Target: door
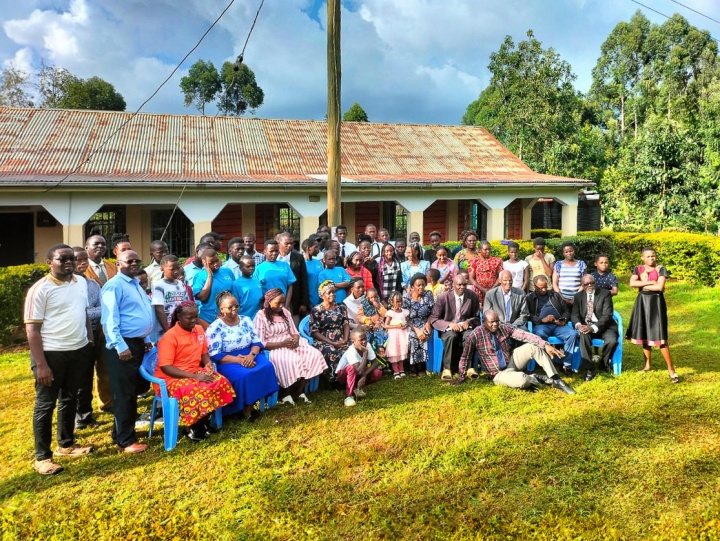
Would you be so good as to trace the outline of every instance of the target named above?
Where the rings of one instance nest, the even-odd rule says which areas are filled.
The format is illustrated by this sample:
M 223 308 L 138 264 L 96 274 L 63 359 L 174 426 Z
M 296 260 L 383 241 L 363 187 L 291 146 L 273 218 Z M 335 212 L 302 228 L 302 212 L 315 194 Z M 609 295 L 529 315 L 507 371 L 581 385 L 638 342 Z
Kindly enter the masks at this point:
M 33 217 L 33 213 L 0 213 L 0 267 L 34 263 L 34 238 Z

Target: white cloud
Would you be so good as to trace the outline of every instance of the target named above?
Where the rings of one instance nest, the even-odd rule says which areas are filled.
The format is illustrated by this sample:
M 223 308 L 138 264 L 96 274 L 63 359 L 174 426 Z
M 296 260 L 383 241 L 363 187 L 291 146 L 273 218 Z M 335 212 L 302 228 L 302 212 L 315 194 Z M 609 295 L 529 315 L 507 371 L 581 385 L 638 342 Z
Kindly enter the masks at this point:
M 6 68 L 14 68 L 27 74 L 31 74 L 33 71 L 33 63 L 32 52 L 29 48 L 25 47 L 18 50 L 11 59 L 7 59 L 3 61 L 3 66 Z

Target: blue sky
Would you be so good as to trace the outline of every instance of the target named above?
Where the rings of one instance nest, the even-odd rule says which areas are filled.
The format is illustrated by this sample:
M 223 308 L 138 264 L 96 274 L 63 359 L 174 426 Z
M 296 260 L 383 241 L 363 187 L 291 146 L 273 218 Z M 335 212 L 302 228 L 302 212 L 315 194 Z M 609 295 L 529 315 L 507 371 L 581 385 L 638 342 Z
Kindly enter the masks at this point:
M 507 34 L 520 42 L 530 28 L 545 47 L 552 47 L 574 68 L 577 89 L 587 91 L 602 42 L 618 22 L 627 21 L 638 8 L 658 24 L 665 19 L 629 0 L 354 0 L 343 2 L 342 25 L 343 112 L 356 100 L 363 106 L 372 121 L 388 122 L 458 124 L 468 104 L 476 98 L 489 81 L 488 65 L 490 52 L 496 51 Z M 65 68 L 82 77 L 99 76 L 114 84 L 133 111 L 152 93 L 225 7 L 230 0 L 28 0 L 13 2 L 5 1 L 0 16 L 0 65 L 13 64 L 23 69 L 36 69 L 42 60 Z M 322 119 L 326 112 L 325 3 L 320 0 L 266 0 L 244 57 L 265 92 L 265 103 L 256 114 L 267 118 Z M 233 60 L 241 50 L 260 0 L 236 0 L 230 10 L 194 54 L 143 111 L 160 113 L 197 114 L 196 110 L 184 107 L 178 81 L 196 59 L 212 60 L 218 67 L 226 60 Z M 692 12 L 671 0 L 643 0 L 644 4 L 667 14 L 680 13 L 697 26 L 719 38 L 720 25 Z M 720 21 L 720 0 L 685 0 L 681 2 Z

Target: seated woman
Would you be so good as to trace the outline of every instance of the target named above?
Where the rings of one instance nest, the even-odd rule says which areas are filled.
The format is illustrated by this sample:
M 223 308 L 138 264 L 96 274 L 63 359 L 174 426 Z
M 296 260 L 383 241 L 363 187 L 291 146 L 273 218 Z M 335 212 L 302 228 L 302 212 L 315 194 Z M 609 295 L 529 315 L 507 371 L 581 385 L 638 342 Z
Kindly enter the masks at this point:
M 357 312 L 357 321 L 366 327 L 368 341 L 376 351 L 386 343 L 388 336 L 383 326 L 387 310 L 379 300 L 377 289 L 371 289 L 366 291 L 365 296 Z
M 217 409 L 231 403 L 235 395 L 231 384 L 225 377 L 214 371 L 213 365 L 208 355 L 207 341 L 202 327 L 198 325 L 198 307 L 193 301 L 184 301 L 175 308 L 171 322 L 171 327 L 158 343 L 158 361 L 154 376 L 165 380 L 169 395 L 179 400 L 180 426 L 189 427 L 188 436 L 192 441 L 200 441 L 206 438 L 211 413 Z M 155 392 L 159 394 L 159 387 L 155 383 Z
M 313 346 L 321 352 L 329 369 L 329 380 L 334 381 L 337 366 L 341 358 L 347 349 L 349 341 L 349 321 L 346 306 L 335 302 L 335 288 L 332 281 L 326 280 L 320 284 L 318 290 L 322 302 L 311 310 L 309 325 L 309 330 L 314 340 Z
M 321 354 L 309 344 L 305 338 L 301 337 L 288 310 L 284 308 L 285 296 L 279 288 L 269 289 L 264 298 L 264 307 L 256 314 L 254 323 L 261 341 L 269 353 L 270 361 L 274 366 L 278 382 L 281 389 L 279 394 L 282 402 L 294 405 L 295 400 L 301 399 L 308 403 L 310 402 L 304 392 L 307 381 L 320 374 L 327 368 Z
M 260 413 L 252 407 L 256 402 L 279 390 L 274 367 L 262 351 L 263 345 L 251 319 L 245 316 L 239 316 L 238 312 L 240 307 L 236 298 L 230 291 L 222 291 L 216 296 L 215 301 L 218 308 L 218 318 L 210 324 L 205 333 L 208 341 L 208 353 L 211 359 L 217 363 L 217 370 L 230 381 L 237 397 L 223 409 L 223 415 L 231 415 L 242 411 L 243 417 L 251 422 L 255 420 Z
M 350 286 L 350 294 L 344 299 L 343 303 L 346 307 L 350 328 L 352 330 L 358 327 L 360 324 L 358 317 L 358 312 L 365 297 L 365 288 L 363 280 L 361 277 L 355 277 L 351 279 Z

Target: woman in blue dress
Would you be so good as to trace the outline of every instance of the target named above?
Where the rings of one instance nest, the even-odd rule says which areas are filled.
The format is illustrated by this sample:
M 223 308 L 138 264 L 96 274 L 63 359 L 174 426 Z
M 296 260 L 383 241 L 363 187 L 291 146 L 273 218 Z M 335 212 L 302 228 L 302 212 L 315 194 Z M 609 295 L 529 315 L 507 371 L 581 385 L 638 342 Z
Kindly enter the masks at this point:
M 252 321 L 248 317 L 238 315 L 239 305 L 237 299 L 228 291 L 223 291 L 215 298 L 218 309 L 218 317 L 206 330 L 209 357 L 217 364 L 217 371 L 228 379 L 236 392 L 236 397 L 233 402 L 223 407 L 223 415 L 230 415 L 241 412 L 244 418 L 253 422 L 259 413 L 253 409 L 254 403 L 279 390 L 274 368 L 262 350 L 263 346 Z

